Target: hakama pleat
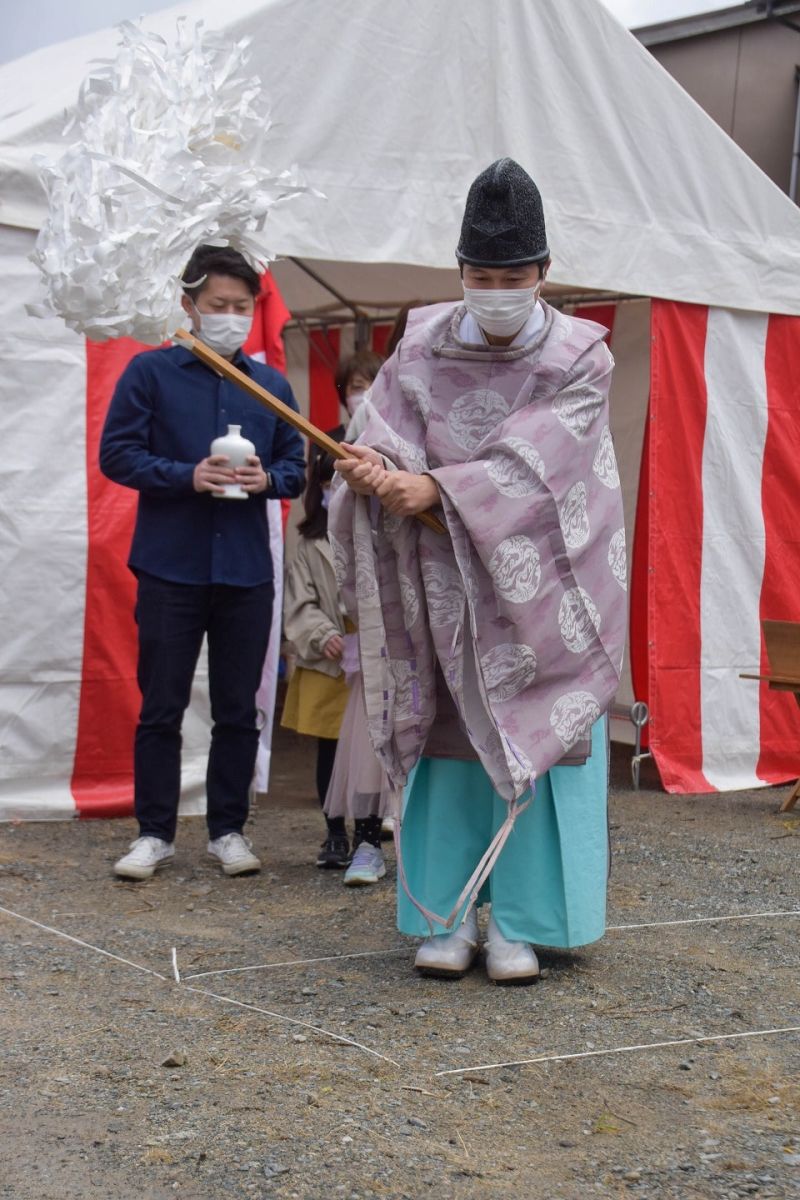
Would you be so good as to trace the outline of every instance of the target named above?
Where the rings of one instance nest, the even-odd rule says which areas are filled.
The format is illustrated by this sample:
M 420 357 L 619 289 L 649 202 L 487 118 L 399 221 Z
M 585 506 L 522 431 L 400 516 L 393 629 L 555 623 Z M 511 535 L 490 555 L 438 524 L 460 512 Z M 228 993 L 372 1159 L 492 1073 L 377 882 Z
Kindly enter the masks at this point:
M 592 754 L 582 766 L 556 766 L 537 781 L 534 802 L 521 812 L 480 896 L 479 903 L 489 902 L 501 933 L 509 940 L 565 948 L 584 945 L 601 938 L 605 930 L 606 896 L 609 861 L 607 815 L 608 769 L 607 723 L 603 717 L 592 728 Z M 426 908 L 443 916 L 449 914 L 470 874 L 506 816 L 507 807 L 479 763 L 423 757 L 406 787 L 401 837 L 407 881 L 413 896 Z M 426 921 L 398 885 L 398 928 L 404 933 L 424 938 L 431 933 Z M 434 925 L 436 935 L 450 931 Z

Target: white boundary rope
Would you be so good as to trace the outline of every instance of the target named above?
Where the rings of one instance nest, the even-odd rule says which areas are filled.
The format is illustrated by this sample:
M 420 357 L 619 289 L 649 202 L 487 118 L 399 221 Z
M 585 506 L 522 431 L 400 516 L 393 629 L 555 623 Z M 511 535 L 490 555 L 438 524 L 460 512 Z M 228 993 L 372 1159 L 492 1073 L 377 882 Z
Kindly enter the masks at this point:
M 434 1073 L 436 1077 L 459 1074 L 482 1072 L 516 1066 L 605 1056 L 677 1046 L 775 1035 L 800 1032 L 800 1025 L 787 1027 L 685 1038 L 650 1043 L 616 1047 L 603 1050 L 594 1050 L 556 1055 L 544 1055 L 525 1059 L 442 1070 Z
M 396 1067 L 402 1066 L 396 1060 L 348 1037 L 298 1019 L 190 985 L 187 981 L 209 975 L 224 974 L 347 959 L 400 953 L 405 947 L 384 951 L 358 952 L 348 954 L 199 973 L 181 978 L 177 960 L 177 947 L 171 949 L 171 961 L 174 983 L 184 990 L 227 1004 L 268 1016 L 274 1019 L 305 1028 L 338 1042 L 349 1045 Z M 785 1034 L 800 1032 L 800 1025 L 787 1027 L 694 1037 L 556 1055 L 542 1055 L 531 1058 L 441 1070 L 434 1073 L 434 1077 L 469 1074 L 525 1065 L 609 1056 L 679 1046 Z M 1 913 L 165 982 L 171 982 L 168 976 L 0 905 Z M 800 915 L 800 910 L 781 911 L 645 923 L 608 927 L 608 932 L 635 929 Z
M 112 959 L 132 968 L 168 982 L 168 977 L 143 965 L 133 962 L 73 936 L 4 907 L 0 905 L 0 912 L 85 948 L 89 949 L 99 954 Z
M 171 953 L 171 960 L 174 982 L 181 989 L 211 998 L 218 1002 L 233 1005 L 256 1012 L 293 1025 L 299 1025 L 340 1043 L 348 1044 L 396 1067 L 401 1067 L 397 1061 L 350 1038 L 286 1015 L 262 1008 L 199 988 L 192 987 L 182 981 L 177 962 L 177 949 L 173 947 Z M 58 937 L 154 977 L 166 983 L 172 982 L 169 977 L 151 969 L 103 949 L 92 944 L 2 906 L 0 906 L 0 913 L 24 922 Z
M 270 963 L 224 969 L 218 969 L 184 975 L 184 981 L 206 978 L 211 976 L 267 970 L 276 968 L 298 966 L 376 956 L 388 956 L 404 952 L 407 947 L 397 947 L 392 949 L 351 953 L 340 955 L 323 956 L 299 960 L 287 960 Z M 611 926 L 607 927 L 606 932 L 614 932 L 652 928 L 745 920 L 782 917 L 800 916 L 800 909 L 794 910 L 726 915 L 715 917 L 694 918 Z
M 288 967 L 377 956 L 387 956 L 407 951 L 407 947 L 399 947 L 390 949 L 374 951 L 356 952 L 339 955 L 324 956 L 298 960 L 291 960 L 225 969 L 219 969 L 195 973 L 184 976 L 185 981 L 213 976 L 264 970 L 282 967 Z
M 736 914 L 714 917 L 694 918 L 611 926 L 607 926 L 607 932 L 611 932 L 670 926 L 690 925 L 731 921 L 783 917 L 800 916 L 800 910 L 789 910 L 746 914 Z
M 185 983 L 181 986 L 186 990 L 222 1002 L 279 1019 L 324 1035 L 337 1041 L 357 1048 L 398 1068 L 402 1065 L 395 1060 L 352 1039 L 304 1021 L 281 1014 L 229 997 L 223 996 Z

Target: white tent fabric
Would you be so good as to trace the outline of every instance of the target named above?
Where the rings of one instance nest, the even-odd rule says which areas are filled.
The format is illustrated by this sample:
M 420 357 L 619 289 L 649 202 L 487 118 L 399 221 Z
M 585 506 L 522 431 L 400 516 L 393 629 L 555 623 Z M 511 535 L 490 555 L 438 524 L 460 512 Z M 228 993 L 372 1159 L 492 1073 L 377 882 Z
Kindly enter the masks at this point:
M 194 0 L 146 18 L 144 26 L 170 38 L 180 13 L 237 37 L 251 37 L 253 64 L 273 99 L 278 166 L 297 161 L 328 200 L 306 198 L 273 213 L 270 235 L 279 254 L 350 263 L 405 263 L 437 268 L 451 266 L 464 195 L 478 169 L 507 153 L 531 171 L 544 193 L 556 283 L 775 313 L 800 313 L 800 218 L 794 205 L 771 183 L 598 0 L 463 0 L 459 4 L 407 0 Z M 44 210 L 30 155 L 59 151 L 63 121 L 93 60 L 113 55 L 117 36 L 111 31 L 40 50 L 0 69 L 0 94 L 7 99 L 0 121 L 0 223 L 38 228 Z

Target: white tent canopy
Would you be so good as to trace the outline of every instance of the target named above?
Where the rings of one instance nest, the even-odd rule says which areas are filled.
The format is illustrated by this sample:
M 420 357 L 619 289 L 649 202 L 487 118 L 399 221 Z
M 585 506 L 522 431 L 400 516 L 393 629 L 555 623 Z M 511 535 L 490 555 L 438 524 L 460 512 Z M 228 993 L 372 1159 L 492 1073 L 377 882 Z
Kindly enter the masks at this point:
M 268 235 L 277 253 L 309 260 L 451 268 L 465 192 L 476 172 L 499 155 L 512 155 L 533 174 L 543 192 L 554 261 L 551 279 L 564 285 L 778 313 L 800 314 L 800 213 L 597 0 L 402 0 L 194 0 L 145 18 L 144 27 L 171 39 L 179 14 L 252 42 L 253 68 L 262 78 L 274 105 L 276 166 L 297 162 L 327 201 L 306 197 L 271 214 Z M 39 228 L 45 203 L 30 157 L 60 152 L 62 124 L 93 61 L 113 56 L 118 37 L 113 30 L 45 48 L 0 69 L 0 224 Z M 421 278 L 414 291 L 432 298 L 443 282 Z

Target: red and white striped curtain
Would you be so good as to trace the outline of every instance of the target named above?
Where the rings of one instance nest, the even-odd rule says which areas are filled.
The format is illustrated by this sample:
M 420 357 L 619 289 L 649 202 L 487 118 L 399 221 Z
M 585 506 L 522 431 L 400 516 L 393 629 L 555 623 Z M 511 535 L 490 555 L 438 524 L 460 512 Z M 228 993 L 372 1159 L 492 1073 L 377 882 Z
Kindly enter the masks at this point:
M 683 793 L 746 788 L 787 781 L 800 773 L 800 711 L 792 696 L 740 678 L 742 672 L 756 673 L 767 668 L 760 619 L 800 620 L 800 527 L 795 510 L 800 494 L 800 319 L 653 300 L 650 402 L 640 484 L 633 561 L 631 646 L 634 692 L 651 706 L 650 745 L 666 789 Z

